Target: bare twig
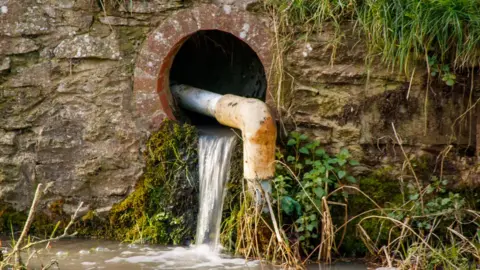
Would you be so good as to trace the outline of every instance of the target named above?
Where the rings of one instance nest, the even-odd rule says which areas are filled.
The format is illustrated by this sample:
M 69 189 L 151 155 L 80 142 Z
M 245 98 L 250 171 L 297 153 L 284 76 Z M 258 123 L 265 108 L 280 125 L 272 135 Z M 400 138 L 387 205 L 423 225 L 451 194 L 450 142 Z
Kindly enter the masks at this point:
M 15 257 L 15 266 L 17 267 L 21 264 L 21 260 L 19 252 L 20 250 L 21 245 L 24 239 L 27 235 L 34 217 L 35 212 L 41 197 L 41 190 L 43 186 L 44 185 L 40 183 L 37 187 L 35 194 L 29 213 L 28 217 L 21 234 L 16 243 L 13 249 L 12 253 Z
M 79 211 L 83 205 L 83 202 L 81 202 L 72 216 L 69 222 L 65 228 L 63 234 L 59 236 L 46 239 L 34 242 L 31 242 L 24 245 L 23 244 L 33 221 L 35 213 L 42 196 L 42 193 L 46 193 L 48 189 L 53 183 L 48 183 L 43 189 L 43 184 L 38 185 L 35 193 L 33 201 L 30 208 L 29 213 L 21 234 L 16 242 L 14 247 L 10 253 L 0 262 L 0 267 L 9 266 L 13 266 L 13 269 L 20 269 L 24 267 L 21 260 L 20 252 L 28 249 L 33 246 L 61 239 L 63 238 L 75 236 L 77 233 L 75 232 L 71 234 L 68 233 L 69 229 L 74 223 L 78 215 Z M 56 265 L 58 266 L 58 262 L 53 261 L 49 264 L 41 269 L 49 269 L 51 266 Z M 28 264 L 34 255 L 38 252 L 36 250 L 28 257 L 27 264 Z M 9 261 L 14 257 L 13 264 Z
M 420 182 L 416 174 L 412 164 L 405 151 L 401 140 L 396 131 L 394 123 L 393 122 L 391 123 L 394 134 L 398 144 L 399 144 L 400 148 L 408 165 L 416 182 L 417 188 L 419 193 L 419 197 L 421 202 L 422 208 L 422 213 L 424 210 L 424 204 L 422 192 L 422 188 L 420 184 Z

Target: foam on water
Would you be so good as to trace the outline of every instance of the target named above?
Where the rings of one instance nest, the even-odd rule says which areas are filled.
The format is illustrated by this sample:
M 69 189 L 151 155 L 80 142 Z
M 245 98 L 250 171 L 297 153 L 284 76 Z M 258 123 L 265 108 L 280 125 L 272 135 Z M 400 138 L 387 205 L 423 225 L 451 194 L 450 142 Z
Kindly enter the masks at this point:
M 167 250 L 153 250 L 136 255 L 130 253 L 127 255 L 134 255 L 132 256 L 117 256 L 107 260 L 104 262 L 108 264 L 117 263 L 144 264 L 156 263 L 159 268 L 165 267 L 177 269 L 210 269 L 214 268 L 225 269 L 238 269 L 258 265 L 258 261 L 246 261 L 245 259 L 228 257 L 222 255 L 216 251 L 211 249 L 211 246 L 205 244 L 197 246 L 168 248 Z

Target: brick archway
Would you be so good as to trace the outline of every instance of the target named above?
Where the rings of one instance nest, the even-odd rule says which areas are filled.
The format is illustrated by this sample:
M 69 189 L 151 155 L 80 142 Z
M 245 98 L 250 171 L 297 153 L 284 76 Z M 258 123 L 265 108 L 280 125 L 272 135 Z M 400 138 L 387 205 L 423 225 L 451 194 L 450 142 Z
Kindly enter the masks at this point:
M 134 77 L 134 93 L 137 116 L 148 131 L 156 130 L 164 118 L 175 119 L 173 112 L 173 100 L 169 87 L 169 75 L 174 57 L 184 43 L 192 34 L 202 30 L 219 30 L 232 34 L 247 44 L 257 55 L 263 65 L 267 81 L 267 92 L 266 97 L 268 102 L 271 97 L 270 92 L 271 85 L 268 81 L 272 61 L 270 32 L 261 19 L 248 13 L 234 10 L 229 7 L 220 7 L 213 5 L 201 5 L 193 8 L 182 10 L 174 14 L 152 32 L 149 35 L 143 45 L 136 62 Z

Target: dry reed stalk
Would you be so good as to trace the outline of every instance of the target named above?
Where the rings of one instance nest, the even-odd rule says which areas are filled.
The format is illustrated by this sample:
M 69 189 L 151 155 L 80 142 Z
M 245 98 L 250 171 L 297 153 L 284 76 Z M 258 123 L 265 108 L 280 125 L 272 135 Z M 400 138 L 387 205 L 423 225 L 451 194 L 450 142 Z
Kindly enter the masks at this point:
M 380 219 L 387 220 L 392 222 L 396 225 L 403 227 L 407 230 L 411 232 L 419 241 L 420 239 L 420 243 L 424 245 L 443 260 L 446 262 L 455 269 L 459 269 L 458 267 L 454 265 L 451 261 L 447 260 L 445 257 L 429 244 L 427 242 L 424 238 L 416 232 L 408 225 L 391 217 L 383 216 L 372 215 L 364 218 L 360 220 L 358 226 L 362 227 L 361 226 L 360 224 L 364 221 L 368 219 Z M 365 234 L 367 233 L 363 230 Z
M 420 199 L 422 207 L 422 213 L 424 210 L 424 202 L 422 193 L 422 189 L 420 183 L 420 182 L 414 170 L 413 166 L 404 149 L 403 146 L 402 142 L 399 136 L 396 131 L 394 123 L 392 121 L 391 125 L 396 139 L 404 156 L 405 160 L 406 163 L 407 161 L 408 166 L 412 173 L 416 182 L 417 187 L 419 194 Z
M 322 199 L 322 206 L 323 210 L 322 221 L 321 228 L 322 226 L 321 241 L 318 256 L 318 261 L 323 260 L 327 262 L 327 263 L 331 263 L 332 259 L 331 254 L 332 247 L 334 244 L 334 240 L 335 234 L 333 229 L 333 225 L 332 218 L 330 212 L 328 203 L 325 196 Z

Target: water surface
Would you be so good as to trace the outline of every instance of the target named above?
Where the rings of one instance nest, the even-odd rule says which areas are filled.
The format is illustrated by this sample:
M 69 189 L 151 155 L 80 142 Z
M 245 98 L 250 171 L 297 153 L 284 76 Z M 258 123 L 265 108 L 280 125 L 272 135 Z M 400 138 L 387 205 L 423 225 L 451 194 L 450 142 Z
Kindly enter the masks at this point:
M 39 251 L 39 254 L 33 257 L 29 269 L 41 269 L 41 265 L 47 265 L 52 259 L 58 261 L 59 269 L 66 270 L 91 270 L 98 269 L 115 270 L 140 269 L 144 270 L 151 269 L 194 269 L 205 270 L 209 269 L 270 270 L 282 269 L 256 261 L 248 261 L 242 258 L 234 257 L 212 251 L 206 244 L 199 247 L 170 247 L 151 245 L 141 245 L 120 243 L 115 241 L 95 240 L 70 239 L 54 242 L 48 250 L 43 249 Z M 364 270 L 368 269 L 364 265 L 349 263 L 340 263 L 332 266 L 318 265 L 309 265 L 308 270 Z M 28 257 L 28 254 L 24 254 L 23 258 Z M 54 267 L 50 269 L 58 269 Z

